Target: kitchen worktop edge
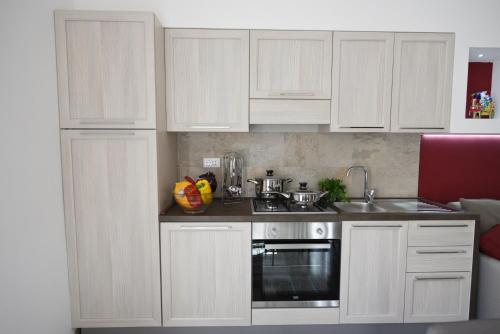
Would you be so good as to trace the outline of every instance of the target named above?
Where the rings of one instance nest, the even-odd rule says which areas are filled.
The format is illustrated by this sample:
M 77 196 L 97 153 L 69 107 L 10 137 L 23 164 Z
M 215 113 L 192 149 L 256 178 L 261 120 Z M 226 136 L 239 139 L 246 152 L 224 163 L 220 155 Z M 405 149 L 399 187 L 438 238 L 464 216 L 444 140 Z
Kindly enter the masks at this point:
M 337 214 L 252 214 L 251 198 L 245 198 L 242 202 L 231 204 L 223 204 L 219 199 L 215 199 L 206 212 L 199 214 L 185 214 L 180 207 L 175 204 L 170 208 L 166 210 L 159 215 L 159 220 L 161 223 L 176 222 L 318 222 L 341 221 L 357 221 L 380 220 L 478 220 L 480 216 L 472 214 L 459 211 L 455 212 L 389 212 L 367 213 L 351 213 L 341 212 Z

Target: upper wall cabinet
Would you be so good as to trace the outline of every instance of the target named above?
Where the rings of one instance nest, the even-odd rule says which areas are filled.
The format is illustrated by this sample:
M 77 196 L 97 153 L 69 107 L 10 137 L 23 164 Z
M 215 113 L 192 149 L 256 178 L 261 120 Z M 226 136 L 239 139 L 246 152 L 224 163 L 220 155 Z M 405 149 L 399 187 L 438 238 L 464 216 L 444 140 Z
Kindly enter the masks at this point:
M 173 29 L 165 29 L 166 49 L 167 87 L 167 107 L 168 131 L 227 131 L 234 132 L 248 131 L 248 95 L 249 73 L 249 30 Z
M 251 98 L 305 99 L 331 99 L 331 75 L 332 33 L 324 31 L 274 31 L 256 30 L 251 32 L 251 51 L 250 92 Z
M 156 112 L 157 104 L 155 90 L 158 82 L 164 78 L 163 64 L 156 64 L 155 58 L 158 51 L 162 52 L 162 45 L 155 47 L 155 38 L 161 45 L 162 28 L 153 13 L 112 12 L 55 11 L 55 18 L 60 124 L 61 128 L 135 128 L 154 129 L 156 125 Z
M 397 132 L 445 132 L 449 131 L 454 45 L 454 35 L 445 33 L 395 33 L 394 71 L 392 100 L 391 130 Z
M 368 131 L 372 132 L 379 131 L 389 131 L 390 125 L 392 77 L 394 33 L 374 32 L 334 32 L 333 40 L 332 99 L 331 131 Z
M 324 31 L 275 31 L 258 30 L 251 31 L 250 52 L 250 97 L 250 124 L 330 124 L 331 73 L 332 51 L 332 33 Z

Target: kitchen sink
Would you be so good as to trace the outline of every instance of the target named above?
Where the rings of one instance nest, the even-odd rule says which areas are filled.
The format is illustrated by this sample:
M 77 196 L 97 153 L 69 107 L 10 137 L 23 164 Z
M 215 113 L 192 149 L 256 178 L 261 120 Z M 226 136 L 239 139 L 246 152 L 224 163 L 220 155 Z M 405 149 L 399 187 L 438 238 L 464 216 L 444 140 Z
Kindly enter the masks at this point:
M 357 201 L 353 201 L 351 202 L 335 202 L 334 205 L 339 209 L 346 212 L 359 213 L 385 212 L 386 210 L 383 208 L 375 204 L 369 204 L 365 202 Z
M 345 212 L 354 213 L 366 213 L 389 212 L 409 213 L 416 212 L 453 212 L 454 210 L 440 206 L 417 199 L 376 199 L 371 205 L 362 200 L 356 200 L 349 203 L 343 202 L 335 202 L 335 207 Z

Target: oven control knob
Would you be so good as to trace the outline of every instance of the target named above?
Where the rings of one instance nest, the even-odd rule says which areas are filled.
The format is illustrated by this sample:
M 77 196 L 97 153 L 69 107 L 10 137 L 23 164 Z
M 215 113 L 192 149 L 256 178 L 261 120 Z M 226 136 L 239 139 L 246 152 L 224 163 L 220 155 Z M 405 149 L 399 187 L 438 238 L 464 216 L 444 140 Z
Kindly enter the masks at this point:
M 317 228 L 316 233 L 320 235 L 322 235 L 324 232 L 322 228 Z

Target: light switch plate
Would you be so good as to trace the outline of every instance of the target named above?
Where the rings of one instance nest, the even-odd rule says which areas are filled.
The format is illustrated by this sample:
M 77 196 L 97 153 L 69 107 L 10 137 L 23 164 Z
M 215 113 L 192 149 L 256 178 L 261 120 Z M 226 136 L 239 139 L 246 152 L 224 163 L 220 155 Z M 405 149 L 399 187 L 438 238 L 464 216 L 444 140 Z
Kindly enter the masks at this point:
M 220 158 L 203 158 L 203 168 L 220 168 Z

